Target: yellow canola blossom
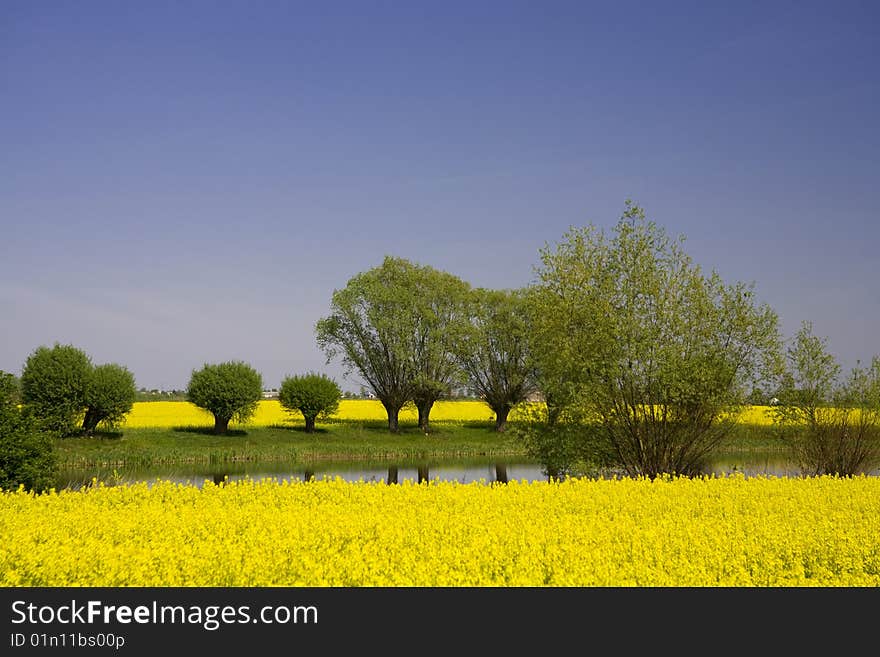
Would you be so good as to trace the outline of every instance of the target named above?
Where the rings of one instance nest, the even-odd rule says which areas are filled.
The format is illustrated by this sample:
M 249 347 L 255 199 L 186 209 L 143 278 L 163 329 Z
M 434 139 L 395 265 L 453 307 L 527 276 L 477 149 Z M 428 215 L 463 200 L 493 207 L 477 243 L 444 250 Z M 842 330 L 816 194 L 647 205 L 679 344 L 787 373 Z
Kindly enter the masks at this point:
M 23 491 L 0 493 L 0 584 L 7 586 L 861 586 L 880 586 L 880 478 L 729 478 L 647 480 L 637 479 L 492 484 L 441 482 L 395 485 L 345 481 L 289 482 L 245 480 L 200 488 L 161 481 L 116 487 L 95 486 L 34 496 Z

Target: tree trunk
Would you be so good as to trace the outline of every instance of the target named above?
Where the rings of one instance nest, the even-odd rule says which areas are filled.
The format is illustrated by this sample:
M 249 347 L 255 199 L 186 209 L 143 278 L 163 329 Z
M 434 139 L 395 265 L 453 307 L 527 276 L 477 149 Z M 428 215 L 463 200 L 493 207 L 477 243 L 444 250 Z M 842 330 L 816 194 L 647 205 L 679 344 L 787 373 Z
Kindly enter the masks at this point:
M 496 472 L 496 480 L 497 482 L 506 484 L 508 481 L 507 466 L 504 464 L 496 464 L 495 468 Z
M 496 413 L 495 431 L 500 433 L 506 430 L 508 418 L 510 412 L 510 408 L 505 404 L 502 408 L 494 409 Z
M 417 471 L 418 483 L 429 482 L 429 469 L 427 465 L 422 466 L 418 466 Z
M 214 433 L 217 435 L 222 435 L 227 433 L 230 418 L 226 418 L 215 416 L 215 420 Z
M 100 420 L 98 412 L 94 408 L 89 407 L 86 412 L 83 422 L 82 428 L 86 433 L 91 434 L 96 428 Z
M 434 403 L 433 399 L 424 399 L 416 401 L 418 413 L 418 420 L 419 426 L 423 433 L 427 434 L 429 430 L 429 418 L 430 412 Z
M 316 417 L 305 417 L 305 433 L 313 433 L 315 430 L 315 425 Z
M 387 484 L 398 484 L 398 466 L 389 466 L 388 471 Z
M 384 407 L 385 407 L 388 418 L 388 425 L 390 433 L 398 433 L 399 429 L 398 419 L 400 407 L 393 407 L 382 401 Z

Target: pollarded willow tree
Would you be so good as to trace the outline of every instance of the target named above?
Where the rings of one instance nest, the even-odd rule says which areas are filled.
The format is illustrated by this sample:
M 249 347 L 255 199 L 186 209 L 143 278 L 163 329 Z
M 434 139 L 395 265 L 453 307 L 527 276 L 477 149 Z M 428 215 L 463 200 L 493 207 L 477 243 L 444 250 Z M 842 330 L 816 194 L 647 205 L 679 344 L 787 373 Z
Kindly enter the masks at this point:
M 331 314 L 316 323 L 317 343 L 326 354 L 328 364 L 334 357 L 340 357 L 348 372 L 357 372 L 385 407 L 390 432 L 398 432 L 400 410 L 408 401 L 414 401 L 419 411 L 420 425 L 426 432 L 432 404 L 456 382 L 457 368 L 449 347 L 459 334 L 458 323 L 465 321 L 464 296 L 468 288 L 466 284 L 450 274 L 400 258 L 387 256 L 381 265 L 356 275 L 349 280 L 345 288 L 334 291 L 331 302 Z
M 753 286 L 740 283 L 726 285 L 715 272 L 706 276 L 683 250 L 683 238 L 673 240 L 630 201 L 610 237 L 594 226 L 570 229 L 558 245 L 541 249 L 536 283 L 530 288 L 528 305 L 533 338 L 530 347 L 542 388 L 569 422 L 577 422 L 582 440 L 604 442 L 613 463 L 631 476 L 692 475 L 702 472 L 706 459 L 726 438 L 749 389 L 757 382 L 778 375 L 781 365 L 778 317 L 768 305 L 756 303 Z
M 302 414 L 305 422 L 305 431 L 312 434 L 315 430 L 316 421 L 319 417 L 326 418 L 337 412 L 342 393 L 336 382 L 328 376 L 314 372 L 309 372 L 302 375 L 288 376 L 282 380 L 279 392 L 279 401 L 281 406 L 289 412 Z
M 505 431 L 510 411 L 536 390 L 535 379 L 528 357 L 529 327 L 525 310 L 525 293 L 520 290 L 491 290 L 477 287 L 470 295 L 470 309 L 467 329 L 455 346 L 456 357 L 467 378 L 468 385 L 476 391 L 495 413 L 495 430 L 501 432 Z
M 187 399 L 192 403 L 211 412 L 215 419 L 214 433 L 220 435 L 227 433 L 230 421 L 235 420 L 241 423 L 247 422 L 253 416 L 262 397 L 262 376 L 250 365 L 242 361 L 228 361 L 215 364 L 205 364 L 201 369 L 192 371 L 187 390 Z
M 87 396 L 93 369 L 90 357 L 82 350 L 72 345 L 63 345 L 56 342 L 52 347 L 40 346 L 29 355 L 23 367 L 20 384 L 22 401 L 46 429 L 68 435 L 75 433 L 83 411 L 87 405 Z
M 99 423 L 112 427 L 119 425 L 132 409 L 136 396 L 136 385 L 134 375 L 124 366 L 112 363 L 95 366 L 92 370 L 86 389 L 85 401 L 86 407 L 82 427 L 85 432 L 90 433 L 95 431 Z

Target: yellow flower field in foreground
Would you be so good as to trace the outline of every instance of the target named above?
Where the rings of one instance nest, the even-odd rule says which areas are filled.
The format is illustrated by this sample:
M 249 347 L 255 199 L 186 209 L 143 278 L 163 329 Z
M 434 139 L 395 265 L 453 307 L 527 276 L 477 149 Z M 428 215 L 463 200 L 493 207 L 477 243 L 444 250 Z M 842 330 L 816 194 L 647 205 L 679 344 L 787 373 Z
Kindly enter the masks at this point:
M 160 401 L 156 402 L 136 402 L 122 427 L 133 428 L 186 426 L 213 426 L 213 416 L 208 412 L 188 402 L 180 401 Z M 431 412 L 431 421 L 494 421 L 494 413 L 485 403 L 477 401 L 437 401 Z M 337 419 L 359 421 L 384 421 L 388 418 L 379 400 L 347 400 L 340 401 L 339 410 L 333 417 Z M 261 400 L 255 415 L 249 424 L 253 426 L 302 423 L 302 416 L 298 414 L 291 415 L 282 408 L 277 400 Z M 768 407 L 753 406 L 748 408 L 740 417 L 740 421 L 755 424 L 769 424 Z M 400 422 L 414 422 L 418 419 L 416 409 L 410 406 L 403 409 L 399 417 Z M 516 408 L 510 418 L 517 419 Z
M 880 586 L 880 478 L 744 478 L 737 476 L 688 480 L 572 480 L 560 483 L 460 484 L 452 482 L 396 485 L 328 481 L 288 483 L 266 480 L 194 487 L 162 482 L 34 495 L 18 492 L 0 493 L 0 584 L 7 586 L 754 586 Z

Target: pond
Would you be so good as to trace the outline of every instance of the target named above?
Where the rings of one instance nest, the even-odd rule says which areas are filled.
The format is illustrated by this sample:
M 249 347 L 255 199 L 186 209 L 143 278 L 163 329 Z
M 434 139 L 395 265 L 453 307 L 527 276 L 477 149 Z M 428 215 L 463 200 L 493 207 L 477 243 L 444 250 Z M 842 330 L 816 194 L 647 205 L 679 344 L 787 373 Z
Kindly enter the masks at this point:
M 364 460 L 297 462 L 259 462 L 155 467 L 151 468 L 67 470 L 61 473 L 57 488 L 77 488 L 96 479 L 109 483 L 151 482 L 159 479 L 202 486 L 206 480 L 218 483 L 227 480 L 274 478 L 282 480 L 338 478 L 353 482 L 401 483 L 405 481 L 454 481 L 465 484 L 474 482 L 485 483 L 516 481 L 546 481 L 548 477 L 541 463 L 525 459 L 503 460 L 496 458 L 457 459 L 421 461 L 368 461 Z M 710 474 L 725 475 L 739 472 L 747 476 L 800 476 L 800 470 L 783 452 L 750 450 L 737 452 L 726 452 L 719 454 L 709 468 Z M 880 475 L 880 470 L 875 469 L 867 474 Z

